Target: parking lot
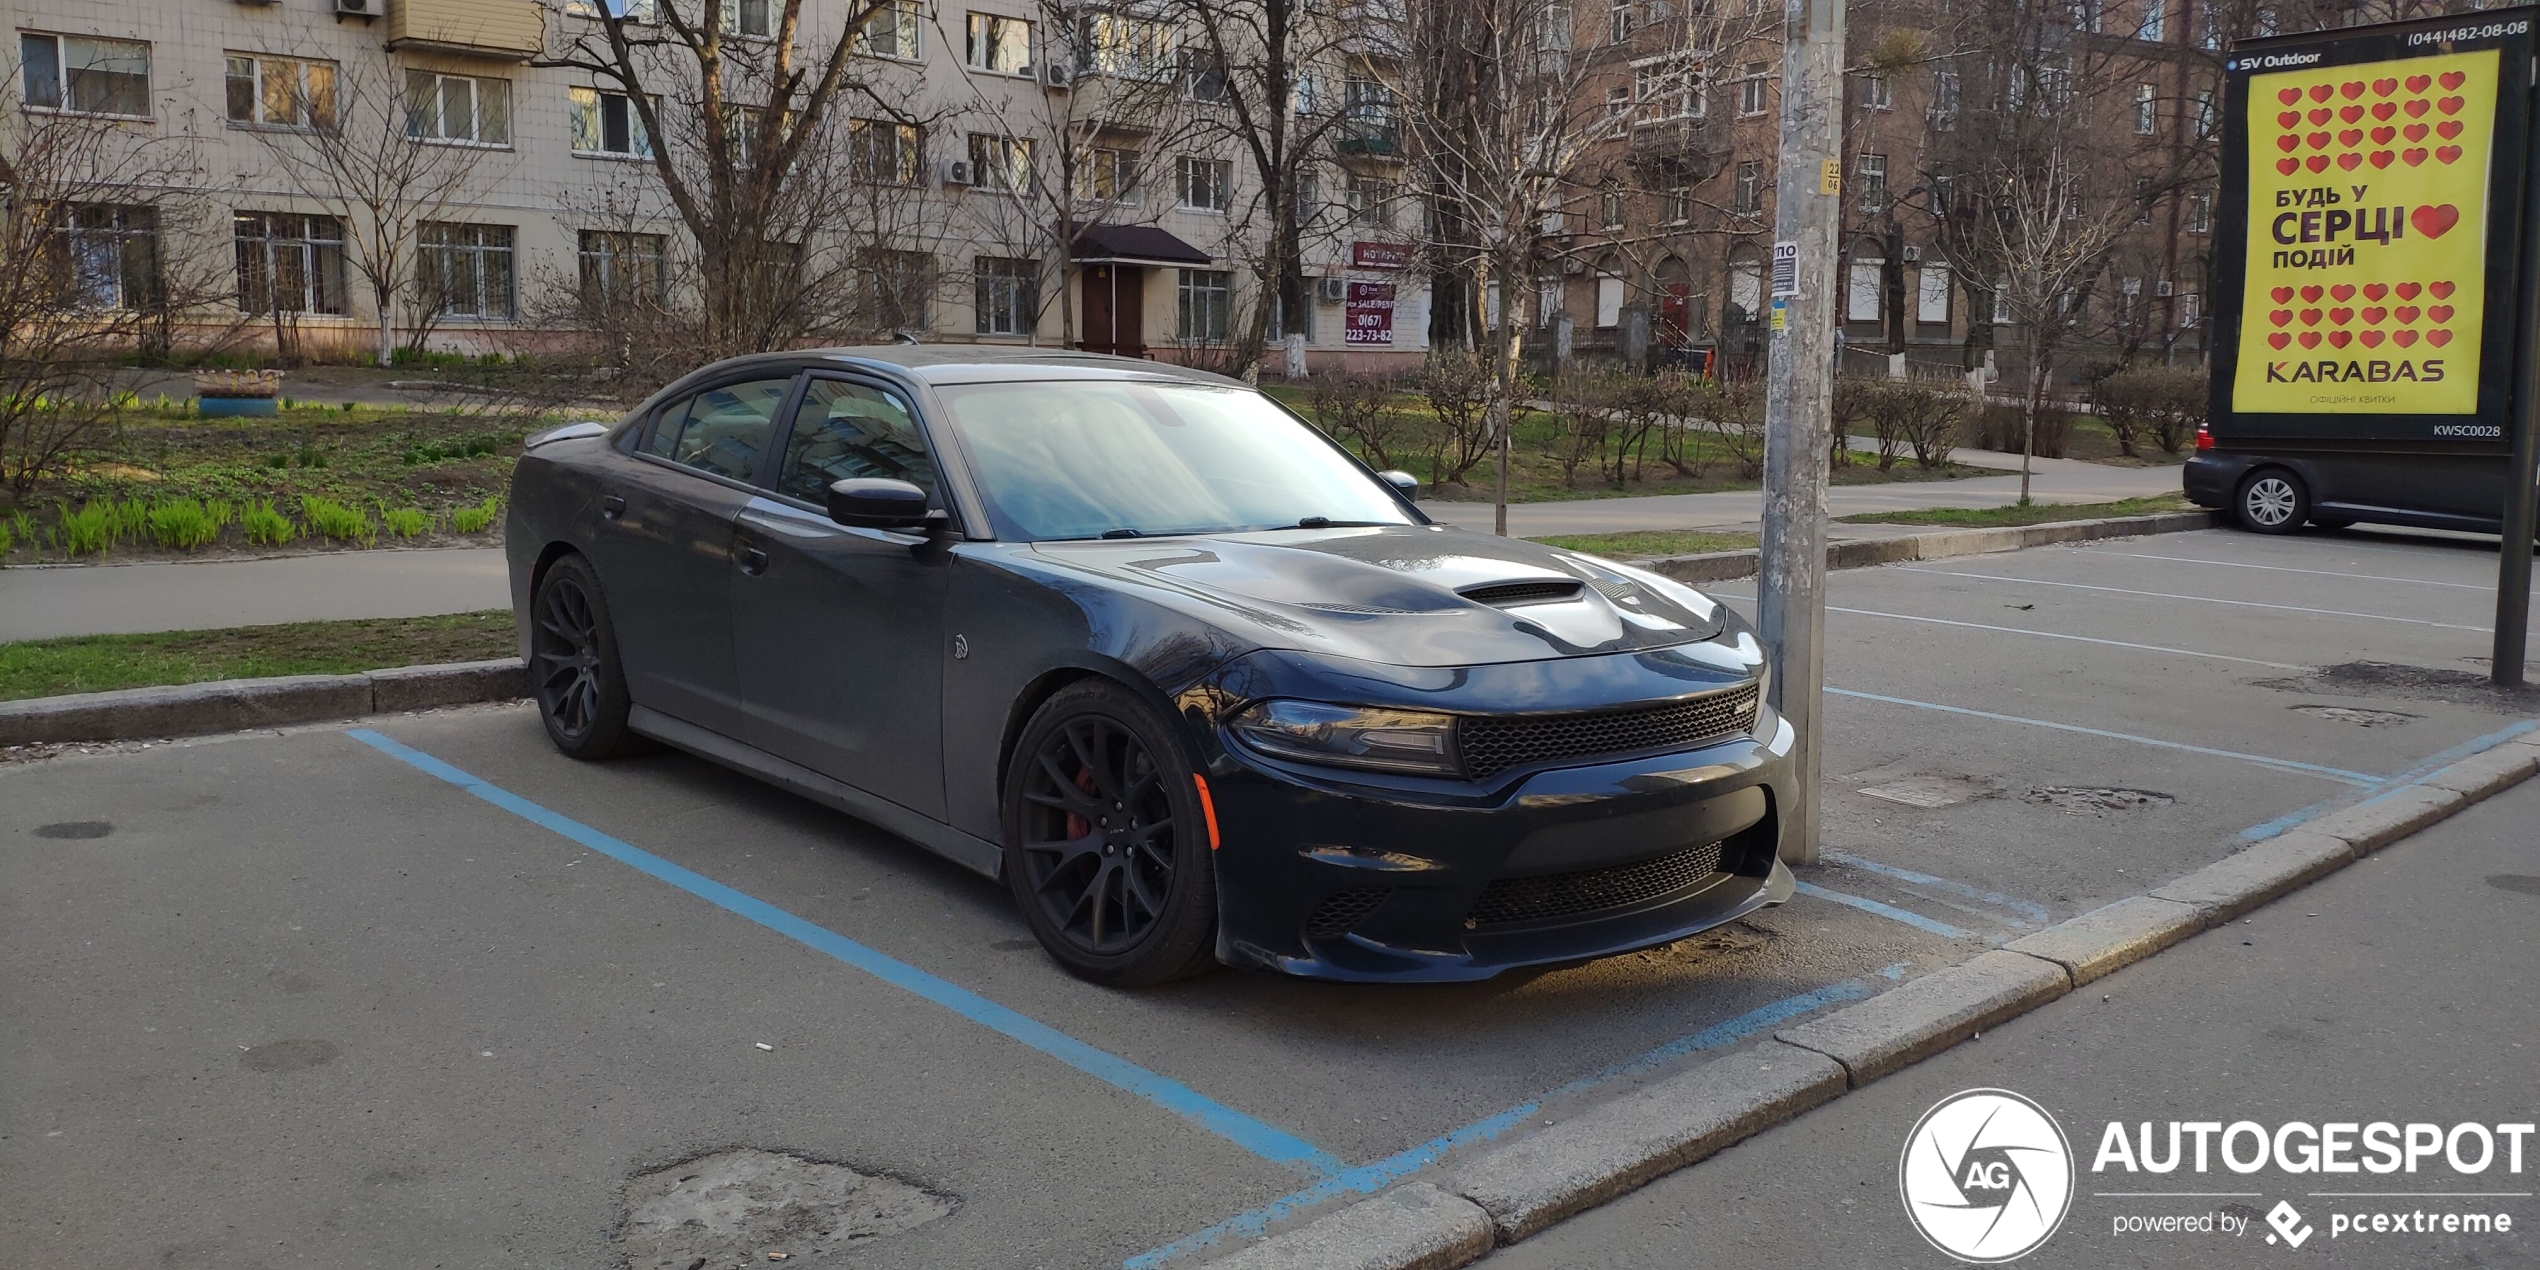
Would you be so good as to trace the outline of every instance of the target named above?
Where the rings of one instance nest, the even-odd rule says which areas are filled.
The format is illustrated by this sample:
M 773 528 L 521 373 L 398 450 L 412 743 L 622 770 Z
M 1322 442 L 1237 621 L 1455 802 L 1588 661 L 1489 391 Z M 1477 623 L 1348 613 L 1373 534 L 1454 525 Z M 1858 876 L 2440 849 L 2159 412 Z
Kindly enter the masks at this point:
M 922 1187 L 942 1213 L 794 1259 L 842 1267 L 1183 1265 L 1758 1035 L 1784 1019 L 1867 995 L 2164 880 L 2514 733 L 2540 705 L 2485 688 L 2494 544 L 2369 530 L 2277 540 L 2218 530 L 1834 574 L 1830 588 L 1826 854 L 1789 905 L 1663 949 L 1463 986 L 1345 987 L 1228 971 L 1132 994 L 1077 983 L 1043 957 L 999 887 L 847 818 L 675 753 L 591 766 L 554 755 L 527 707 L 473 709 L 0 767 L 0 955 L 20 971 L 1 990 L 0 1176 L 12 1197 L 0 1234 L 24 1265 L 612 1265 L 630 1177 L 731 1147 L 791 1152 Z M 1715 589 L 1748 609 L 1749 583 Z

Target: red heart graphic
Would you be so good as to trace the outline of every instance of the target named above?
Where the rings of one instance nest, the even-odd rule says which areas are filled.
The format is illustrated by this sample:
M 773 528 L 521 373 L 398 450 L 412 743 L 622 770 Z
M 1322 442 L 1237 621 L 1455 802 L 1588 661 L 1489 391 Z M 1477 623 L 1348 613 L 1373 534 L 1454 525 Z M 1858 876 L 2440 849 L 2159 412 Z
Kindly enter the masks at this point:
M 2375 103 L 2371 108 L 2371 113 L 2375 119 L 2385 121 L 2391 119 L 2396 112 L 2396 103 L 2387 102 Z M 2283 126 L 2293 126 L 2288 123 Z
M 2435 299 L 2446 299 L 2451 296 L 2455 288 L 2453 283 L 2449 281 L 2438 281 L 2428 285 L 2427 292 Z
M 2387 315 L 2387 309 L 2377 306 L 2371 306 L 2361 310 L 2361 316 L 2364 322 L 2369 325 L 2376 325 L 2383 321 Z
M 2410 211 L 2410 224 L 2423 236 L 2430 239 L 2440 237 L 2459 221 L 2459 213 L 2452 204 L 2431 205 L 2419 205 Z
M 2394 333 L 2391 340 L 2399 347 L 2410 347 L 2418 340 L 2418 333 L 2412 330 L 2403 329 Z
M 2347 98 L 2351 100 L 2360 98 L 2366 88 L 2362 81 L 2343 83 L 2339 91 Z
M 2280 350 L 2284 349 L 2290 344 L 2290 338 L 2288 334 L 2283 332 L 2277 332 L 2268 336 L 2268 343 L 2274 348 Z
M 2309 90 L 2309 95 L 2314 102 L 2326 102 L 2335 90 L 2329 85 L 2325 84 L 2313 85 Z
M 2324 171 L 2329 163 L 2329 156 L 2322 154 L 2310 156 L 2303 164 L 2311 171 L 2315 173 Z
M 2464 99 L 2456 96 L 2442 98 L 2436 102 L 2436 109 L 2446 115 L 2457 114 L 2464 104 Z
M 2317 131 L 2307 134 L 2306 140 L 2313 149 L 2323 149 L 2327 148 L 2331 138 L 2330 134 L 2325 131 Z
M 2424 140 L 2430 131 L 2427 125 L 2420 123 L 2408 125 L 2403 128 L 2403 134 L 2409 142 L 2416 142 Z
M 2429 103 L 2422 99 L 2416 99 L 2405 103 L 2403 107 L 2404 112 L 2412 118 L 2422 117 L 2429 108 Z
M 2439 323 L 2448 322 L 2453 314 L 2453 307 L 2448 305 L 2434 305 L 2426 307 L 2426 316 L 2430 321 Z
M 2331 331 L 2327 336 L 2327 342 L 2333 347 L 2342 349 L 2354 338 L 2350 332 L 2343 330 Z
M 2420 284 L 2413 282 L 2408 282 L 2395 285 L 2394 291 L 2398 299 L 2404 301 L 2414 299 L 2422 288 Z
M 2364 107 L 2356 104 L 2340 108 L 2339 117 L 2343 122 L 2352 123 L 2360 121 L 2364 113 Z
M 2424 75 L 2415 75 L 2407 78 L 2405 82 L 2408 93 L 2422 93 L 2432 84 L 2432 77 Z
M 2447 345 L 2451 338 L 2452 334 L 2448 329 L 2438 329 L 2427 333 L 2427 342 L 2436 347 Z
M 2269 318 L 2272 324 L 2279 327 L 2287 326 L 2294 316 L 2290 309 L 2276 309 L 2269 312 Z
M 2449 164 L 2457 160 L 2464 153 L 2460 146 L 2443 146 L 2434 151 L 2437 158 L 2442 163 Z
M 2301 94 L 2298 88 L 2286 88 L 2279 91 L 2279 99 L 2282 104 L 2293 105 L 2299 101 Z
M 2277 139 L 2277 143 L 2280 149 L 2288 153 L 2297 149 L 2300 144 L 2300 139 L 2297 134 L 2287 133 L 2280 135 Z
M 2352 171 L 2362 164 L 2363 157 L 2359 152 L 2349 151 L 2337 156 L 2337 165 L 2343 170 Z
M 2317 285 L 2310 285 L 2302 288 L 2300 293 L 2305 303 L 2316 303 L 2324 293 L 2324 289 Z
M 2302 118 L 2301 113 L 2297 111 L 2287 111 L 2278 113 L 2277 120 L 2280 127 L 2290 129 L 2298 126 Z
M 2378 301 L 2389 291 L 2384 284 L 2374 283 L 2365 285 L 2362 289 L 2362 294 L 2367 300 Z
M 2377 168 L 2386 168 L 2395 157 L 2394 152 L 2387 150 L 2373 152 L 2369 161 Z M 2278 162 L 2280 170 L 2284 163 L 2292 161 L 2287 160 Z
M 2464 83 L 2466 78 L 2465 73 L 2456 71 L 2442 73 L 2440 80 L 2442 86 L 2447 90 L 2456 90 Z
M 2398 80 L 2390 78 L 2385 78 L 2373 81 L 2372 90 L 2378 96 L 2387 97 L 2398 88 Z
M 2280 304 L 2289 302 L 2295 293 L 2293 288 L 2289 286 L 2277 286 L 2270 291 L 2271 299 Z
M 2321 125 L 2327 123 L 2332 116 L 2332 111 L 2324 107 L 2308 111 L 2309 121 L 2314 125 Z
M 2388 126 L 2379 126 L 2370 130 L 2370 135 L 2375 145 L 2388 145 L 2396 135 L 2396 129 Z
M 2368 348 L 2379 346 L 2386 337 L 2383 332 L 2376 330 L 2368 330 L 2361 333 L 2359 337 L 2362 343 Z
M 2318 325 L 2323 315 L 2321 310 L 2314 308 L 2306 308 L 2299 313 L 2299 320 L 2306 326 L 2314 326 Z
M 2298 335 L 2298 341 L 2306 348 L 2317 348 L 2321 340 L 2321 333 L 2314 331 L 2306 331 Z
M 2354 312 L 2351 308 L 2340 307 L 2330 310 L 2329 317 L 2332 325 L 2342 326 L 2348 324 L 2354 316 Z
M 2437 134 L 2447 140 L 2457 138 L 2462 131 L 2464 126 L 2462 122 L 2457 120 L 2446 120 L 2438 124 L 2435 130 Z
M 2402 159 L 2411 167 L 2420 165 L 2426 158 L 2428 152 L 2421 148 L 2413 148 L 2402 152 Z
M 2357 288 L 2349 284 L 2340 284 L 2330 288 L 2329 294 L 2332 299 L 2342 303 L 2352 299 L 2356 292 Z
M 2402 305 L 2395 309 L 2393 316 L 2401 324 L 2412 324 L 2420 315 L 2420 311 L 2417 307 L 2410 305 Z
M 2300 169 L 2301 164 L 2298 159 L 2287 157 L 2277 161 L 2277 170 L 2282 174 L 2291 175 Z
M 2364 133 L 2358 129 L 2345 129 L 2338 132 L 2338 140 L 2340 145 L 2350 147 L 2360 144 Z

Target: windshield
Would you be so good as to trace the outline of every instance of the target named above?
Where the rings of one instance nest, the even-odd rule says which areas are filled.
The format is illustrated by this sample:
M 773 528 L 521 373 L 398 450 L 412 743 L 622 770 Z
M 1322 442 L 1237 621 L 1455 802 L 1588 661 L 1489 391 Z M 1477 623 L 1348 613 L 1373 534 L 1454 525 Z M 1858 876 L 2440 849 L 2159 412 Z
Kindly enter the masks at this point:
M 1286 528 L 1303 522 L 1413 524 L 1391 492 L 1304 424 L 1252 390 L 1198 385 L 1105 381 L 1060 381 L 958 386 L 940 390 L 1001 538 L 1033 541 Z

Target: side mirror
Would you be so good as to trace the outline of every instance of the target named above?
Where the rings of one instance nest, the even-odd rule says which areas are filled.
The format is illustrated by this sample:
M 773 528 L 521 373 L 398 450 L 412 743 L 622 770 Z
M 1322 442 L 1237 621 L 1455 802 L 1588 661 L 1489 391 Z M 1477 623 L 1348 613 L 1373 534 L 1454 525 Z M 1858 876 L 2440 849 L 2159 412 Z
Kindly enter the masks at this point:
M 910 482 L 883 478 L 848 478 L 831 483 L 826 492 L 826 511 L 831 520 L 843 526 L 876 529 L 908 529 L 926 524 L 932 516 L 925 491 Z
M 1396 469 L 1378 473 L 1379 478 L 1399 492 L 1407 499 L 1417 499 L 1420 486 L 1418 478 L 1408 472 Z

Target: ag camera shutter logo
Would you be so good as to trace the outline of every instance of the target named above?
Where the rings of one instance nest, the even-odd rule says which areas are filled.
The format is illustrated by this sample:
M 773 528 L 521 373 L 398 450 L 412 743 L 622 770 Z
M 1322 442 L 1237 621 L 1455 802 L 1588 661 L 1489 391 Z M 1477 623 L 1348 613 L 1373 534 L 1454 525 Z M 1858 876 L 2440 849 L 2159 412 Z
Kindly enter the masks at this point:
M 1958 1092 L 1928 1110 L 1909 1133 L 1899 1164 L 1900 1194 L 1914 1228 L 1939 1251 L 1962 1261 L 1989 1265 L 2017 1260 L 2047 1242 L 2067 1216 L 2077 1181 L 2072 1151 L 2059 1125 L 2043 1107 L 2014 1091 L 1982 1088 Z

